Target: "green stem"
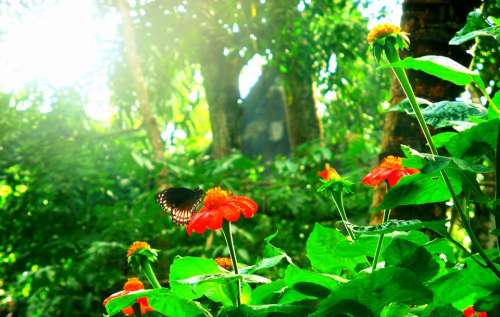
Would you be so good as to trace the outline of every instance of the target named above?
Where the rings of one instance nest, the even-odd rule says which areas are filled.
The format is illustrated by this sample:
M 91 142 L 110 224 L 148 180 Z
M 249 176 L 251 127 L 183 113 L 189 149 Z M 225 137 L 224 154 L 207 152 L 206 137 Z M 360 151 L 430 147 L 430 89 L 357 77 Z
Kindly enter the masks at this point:
M 423 133 L 429 147 L 433 155 L 438 155 L 438 151 L 433 142 L 431 134 L 424 119 L 412 88 L 405 71 L 402 67 L 392 67 L 392 69 L 399 81 L 411 105 L 417 119 L 419 125 Z M 469 236 L 473 245 L 485 262 L 488 267 L 500 278 L 500 272 L 486 254 L 482 248 L 472 228 L 453 188 L 447 172 L 443 168 L 440 172 L 442 178 L 447 186 L 453 201 L 454 205 L 460 216 L 465 229 Z M 400 61 L 399 55 L 397 49 L 391 45 L 385 45 L 385 53 L 387 58 L 390 63 L 395 63 Z
M 383 243 L 384 235 L 382 232 L 379 237 L 376 248 L 372 264 L 372 271 L 373 273 L 376 269 L 376 265 L 377 267 L 378 260 L 381 250 Z M 383 215 L 383 222 L 381 223 L 384 223 L 388 221 L 390 216 L 390 210 L 385 210 L 384 208 Z
M 498 115 L 500 115 L 500 111 L 489 95 L 486 91 L 482 86 L 483 85 L 477 85 L 479 89 L 483 95 L 487 100 L 488 102 L 493 108 L 497 114 Z
M 342 191 L 338 191 L 336 192 L 331 192 L 332 199 L 341 217 L 344 226 L 348 234 L 352 240 L 352 241 L 356 240 L 356 238 L 351 228 L 349 227 L 348 222 L 349 222 L 347 216 L 344 206 L 343 201 L 343 195 Z
M 233 239 L 231 231 L 231 224 L 229 221 L 225 221 L 222 226 L 222 230 L 228 249 L 232 263 L 233 269 L 235 274 L 237 275 L 239 274 L 238 269 L 238 265 L 235 250 Z M 241 281 L 239 278 L 237 281 L 237 292 L 236 305 L 237 307 L 241 305 Z
M 146 260 L 143 264 L 142 267 L 144 273 L 146 277 L 154 288 L 161 288 L 161 286 L 151 266 L 151 264 L 150 262 Z

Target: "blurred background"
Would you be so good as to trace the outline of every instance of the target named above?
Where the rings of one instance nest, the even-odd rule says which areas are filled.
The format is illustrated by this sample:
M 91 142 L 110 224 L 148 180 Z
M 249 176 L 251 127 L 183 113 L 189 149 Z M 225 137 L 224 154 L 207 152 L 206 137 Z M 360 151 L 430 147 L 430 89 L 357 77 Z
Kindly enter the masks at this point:
M 392 102 L 390 73 L 378 69 L 364 40 L 370 27 L 383 20 L 399 24 L 402 15 L 430 15 L 413 9 L 420 1 L 383 0 L 222 0 L 12 1 L 0 0 L 0 316 L 102 316 L 102 299 L 119 290 L 130 273 L 126 263 L 126 247 L 135 240 L 147 241 L 161 252 L 156 271 L 162 283 L 168 282 L 168 267 L 176 254 L 213 257 L 227 254 L 220 234 L 188 237 L 184 228 L 176 226 L 154 201 L 157 192 L 172 185 L 206 189 L 218 185 L 257 200 L 260 210 L 254 218 L 236 223 L 236 242 L 242 263 L 255 263 L 264 237 L 279 231 L 275 243 L 288 252 L 299 265 L 308 265 L 304 253 L 305 241 L 315 222 L 337 226 L 337 217 L 328 198 L 317 193 L 318 173 L 327 162 L 354 183 L 354 193 L 346 198 L 346 206 L 352 221 L 362 224 L 369 222 L 372 191 L 360 185 L 360 179 L 376 164 L 383 145 L 384 113 Z M 430 25 L 438 30 L 451 23 L 444 45 L 465 22 L 466 14 L 482 2 L 451 1 L 435 1 L 454 10 L 459 19 Z M 483 56 L 470 51 L 467 57 L 481 59 L 476 68 L 497 77 L 498 63 L 485 48 Z

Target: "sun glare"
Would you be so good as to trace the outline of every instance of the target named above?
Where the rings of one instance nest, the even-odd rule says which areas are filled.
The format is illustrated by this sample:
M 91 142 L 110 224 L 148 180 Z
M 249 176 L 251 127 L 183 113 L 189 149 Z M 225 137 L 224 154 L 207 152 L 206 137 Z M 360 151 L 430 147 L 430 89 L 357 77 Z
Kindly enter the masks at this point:
M 112 115 L 108 105 L 110 93 L 107 88 L 107 66 L 114 47 L 113 42 L 116 38 L 117 18 L 110 15 L 100 16 L 93 1 L 49 1 L 40 5 L 31 7 L 29 11 L 24 12 L 22 7 L 11 4 L 1 13 L 0 18 L 4 21 L 0 26 L 3 32 L 0 36 L 0 66 L 2 70 L 0 77 L 0 90 L 10 92 L 17 92 L 30 83 L 36 83 L 42 86 L 54 89 L 71 87 L 79 90 L 82 95 L 88 102 L 86 109 L 87 113 L 95 119 L 106 120 Z

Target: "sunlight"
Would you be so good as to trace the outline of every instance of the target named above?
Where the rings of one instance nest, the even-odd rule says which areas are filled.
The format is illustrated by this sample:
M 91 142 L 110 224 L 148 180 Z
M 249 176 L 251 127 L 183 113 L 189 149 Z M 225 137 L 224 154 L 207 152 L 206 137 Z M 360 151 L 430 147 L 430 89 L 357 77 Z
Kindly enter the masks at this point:
M 248 95 L 253 86 L 254 86 L 260 77 L 262 73 L 262 68 L 267 62 L 265 58 L 258 54 L 255 54 L 243 68 L 240 73 L 239 82 L 240 98 L 245 99 Z
M 3 91 L 17 92 L 30 83 L 44 83 L 52 89 L 73 87 L 79 89 L 83 96 L 89 101 L 86 111 L 91 117 L 101 120 L 106 120 L 110 118 L 111 114 L 108 104 L 110 94 L 107 87 L 107 71 L 106 62 L 113 50 L 112 39 L 116 37 L 117 18 L 109 15 L 104 17 L 99 16 L 93 1 L 61 1 L 53 3 L 47 3 L 34 7 L 28 12 L 19 13 L 23 8 L 12 5 L 11 12 L 4 13 L 2 17 L 6 19 L 0 44 L 0 66 L 2 70 L 0 77 L 0 88 Z

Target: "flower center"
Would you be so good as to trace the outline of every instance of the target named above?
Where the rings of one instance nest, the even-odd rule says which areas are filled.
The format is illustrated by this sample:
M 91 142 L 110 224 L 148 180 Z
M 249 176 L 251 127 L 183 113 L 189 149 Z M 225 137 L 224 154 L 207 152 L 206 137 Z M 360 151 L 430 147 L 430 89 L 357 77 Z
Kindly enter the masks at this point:
M 232 193 L 228 191 L 224 190 L 219 187 L 214 187 L 216 188 L 209 189 L 206 194 L 205 196 L 203 205 L 210 209 L 214 208 L 224 203 L 228 198 L 232 196 Z
M 394 25 L 390 23 L 385 23 L 378 25 L 372 29 L 369 33 L 367 37 L 367 41 L 368 43 L 372 43 L 378 39 L 391 34 L 397 34 L 401 33 L 401 30 L 399 26 Z
M 130 291 L 128 292 L 140 290 L 144 289 L 144 286 L 142 282 L 137 278 L 129 278 L 127 282 L 125 284 L 123 288 L 126 291 Z
M 144 249 L 149 249 L 151 248 L 149 244 L 145 242 L 139 241 L 135 241 L 128 249 L 127 256 L 131 256 L 132 255 L 139 250 Z
M 394 156 L 390 155 L 392 156 L 387 156 L 384 160 L 380 165 L 380 166 L 384 168 L 395 169 L 402 169 L 403 167 L 402 163 L 402 159 L 403 158 Z

